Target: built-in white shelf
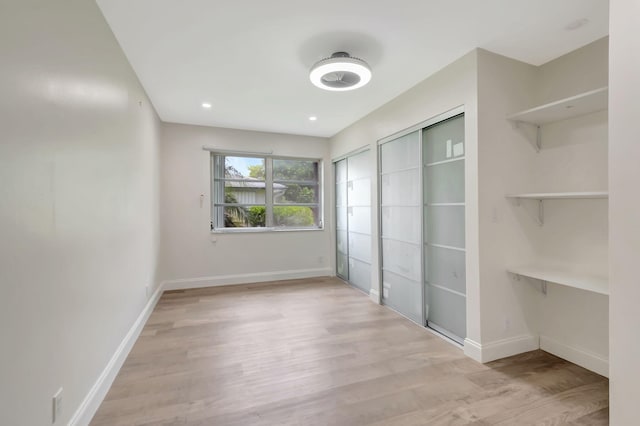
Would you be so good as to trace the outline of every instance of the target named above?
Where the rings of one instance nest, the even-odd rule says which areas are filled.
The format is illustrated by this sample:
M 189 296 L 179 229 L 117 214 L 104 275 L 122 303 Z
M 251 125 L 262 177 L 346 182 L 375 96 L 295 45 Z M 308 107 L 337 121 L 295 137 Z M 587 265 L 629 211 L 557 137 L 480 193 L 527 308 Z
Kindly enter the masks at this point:
M 544 193 L 533 193 L 511 194 L 506 195 L 507 198 L 515 199 L 517 204 L 520 205 L 521 200 L 537 200 L 539 204 L 538 207 L 538 223 L 543 226 L 544 222 L 544 210 L 543 201 L 547 200 L 592 199 L 604 199 L 608 198 L 608 191 L 591 191 L 589 192 L 566 192 Z
M 543 289 L 546 289 L 546 283 L 553 283 L 569 287 L 605 295 L 609 295 L 608 282 L 608 277 L 601 275 L 588 274 L 573 271 L 568 268 L 555 267 L 543 265 L 526 265 L 507 269 L 507 271 L 517 276 L 522 276 L 532 278 L 543 282 Z
M 533 124 L 538 126 L 587 114 L 608 109 L 608 87 L 600 88 L 562 99 L 509 115 L 507 119 L 517 122 L 524 122 Z
M 565 192 L 543 193 L 532 193 L 512 194 L 508 194 L 506 198 L 523 199 L 543 200 L 566 199 L 604 199 L 608 198 L 608 191 L 589 191 L 587 192 Z

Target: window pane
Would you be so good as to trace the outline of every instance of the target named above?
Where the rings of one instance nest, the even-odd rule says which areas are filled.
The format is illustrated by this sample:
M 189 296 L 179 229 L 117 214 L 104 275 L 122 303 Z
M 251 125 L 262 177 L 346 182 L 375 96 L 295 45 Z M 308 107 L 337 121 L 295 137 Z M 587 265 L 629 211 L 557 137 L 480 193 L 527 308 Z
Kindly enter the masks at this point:
M 429 206 L 425 208 L 425 214 L 424 218 L 426 231 L 425 238 L 428 243 L 444 245 L 457 248 L 465 248 L 465 206 Z
M 336 203 L 336 207 L 343 207 L 347 205 L 347 191 L 346 187 L 344 183 L 340 184 L 335 185 L 336 191 L 336 196 L 335 194 Z
M 348 217 L 347 219 L 348 211 L 347 207 L 337 207 L 336 210 L 336 229 L 339 230 L 345 230 L 347 229 L 347 225 Z
M 409 170 L 387 174 L 381 176 L 381 193 L 383 206 L 415 206 L 420 204 L 420 172 L 417 168 L 413 170 Z
M 425 160 L 427 164 L 463 157 L 465 152 L 464 141 L 464 119 L 460 116 L 437 124 L 423 130 L 423 141 Z
M 464 161 L 457 161 L 453 162 L 443 163 L 425 167 L 424 190 L 424 198 L 427 203 L 443 203 L 464 202 L 465 198 L 464 169 L 465 165 Z
M 224 156 L 225 178 L 234 178 L 238 179 L 249 178 L 253 180 L 265 180 L 265 160 L 262 158 L 242 157 L 236 156 Z
M 335 163 L 335 168 L 336 184 L 341 183 L 343 183 L 347 181 L 347 161 L 345 160 L 341 160 Z
M 265 206 L 219 206 L 215 208 L 216 212 L 216 216 L 220 218 L 218 225 L 219 228 L 238 228 L 261 227 L 265 227 Z
M 318 181 L 318 161 L 302 160 L 293 160 L 273 159 L 273 179 L 276 181 Z
M 349 279 L 352 284 L 357 287 L 366 292 L 369 292 L 371 288 L 371 266 L 367 263 L 350 257 L 348 267 L 349 265 Z
M 356 180 L 349 181 L 347 185 L 348 191 L 348 206 L 370 206 L 371 202 L 370 200 L 371 192 L 371 183 L 369 178 L 360 178 Z
M 350 232 L 348 235 L 348 241 L 349 247 L 348 252 L 349 256 L 357 259 L 366 263 L 371 263 L 371 236 L 358 233 Z
M 347 256 L 344 254 L 338 253 L 336 261 L 337 261 L 337 275 L 345 279 L 349 279 L 348 268 L 348 263 Z
M 224 181 L 225 195 L 224 203 L 256 204 L 266 204 L 266 199 L 265 182 L 229 181 Z
M 396 171 L 400 171 L 420 166 L 420 155 L 419 132 L 417 131 L 380 146 L 381 164 L 381 173 L 388 173 Z
M 421 223 L 420 218 L 420 207 L 392 206 L 383 206 L 381 210 L 381 219 L 383 234 L 386 237 L 412 243 L 419 244 L 420 242 Z
M 318 223 L 318 207 L 298 206 L 273 206 L 273 218 L 274 226 L 279 227 L 316 227 Z
M 289 183 L 285 184 L 281 183 L 273 183 L 273 201 L 277 204 L 297 204 L 318 203 L 318 193 L 316 185 L 308 185 L 293 183 Z
M 433 284 L 450 289 L 466 295 L 465 252 L 433 246 L 427 246 L 425 252 L 425 283 L 429 284 Z

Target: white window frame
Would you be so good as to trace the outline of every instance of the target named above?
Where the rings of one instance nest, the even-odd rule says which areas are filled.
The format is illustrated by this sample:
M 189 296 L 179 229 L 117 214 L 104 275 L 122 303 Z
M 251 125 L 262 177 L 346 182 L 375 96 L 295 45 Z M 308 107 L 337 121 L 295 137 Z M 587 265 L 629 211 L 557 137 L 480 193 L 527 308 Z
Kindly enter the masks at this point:
M 324 211 L 323 207 L 324 195 L 323 188 L 324 172 L 323 160 L 318 158 L 284 156 L 271 154 L 236 151 L 206 150 L 210 152 L 210 167 L 211 207 L 210 216 L 212 233 L 236 233 L 259 232 L 280 232 L 315 231 L 324 229 Z M 224 224 L 223 216 L 216 218 L 215 215 L 220 203 L 216 203 L 217 198 L 216 187 L 216 156 L 231 157 L 242 157 L 263 159 L 265 167 L 265 227 L 223 227 L 217 226 L 220 221 Z M 273 178 L 273 160 L 288 160 L 309 161 L 317 163 L 318 174 L 317 181 L 312 184 L 317 185 L 318 197 L 318 203 L 273 203 L 273 184 L 283 182 Z M 305 206 L 318 208 L 318 223 L 310 227 L 273 226 L 273 206 Z M 310 181 L 286 181 L 297 183 L 310 184 Z M 233 205 L 243 207 L 249 206 L 239 203 Z

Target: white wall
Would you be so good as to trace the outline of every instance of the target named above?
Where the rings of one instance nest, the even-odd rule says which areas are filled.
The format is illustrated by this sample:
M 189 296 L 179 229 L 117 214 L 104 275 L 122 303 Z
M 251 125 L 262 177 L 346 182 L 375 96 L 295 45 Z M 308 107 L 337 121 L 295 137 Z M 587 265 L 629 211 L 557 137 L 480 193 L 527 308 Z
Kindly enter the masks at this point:
M 67 424 L 147 302 L 146 286 L 154 287 L 158 238 L 158 118 L 94 1 L 78 0 L 58 2 L 29 0 L 2 3 L 0 18 L 0 127 L 3 136 L 0 145 L 0 337 L 0 425 L 46 425 L 51 423 L 52 395 L 63 386 L 63 413 L 55 424 Z
M 294 278 L 308 276 L 332 275 L 334 271 L 330 246 L 333 240 L 330 223 L 325 223 L 325 230 L 234 233 L 210 233 L 210 154 L 203 146 L 227 150 L 254 151 L 260 152 L 271 151 L 276 155 L 318 158 L 324 160 L 324 184 L 327 192 L 324 201 L 324 216 L 328 219 L 331 199 L 327 196 L 332 187 L 328 140 L 321 138 L 174 124 L 162 124 L 162 163 L 161 215 L 162 225 L 162 277 L 167 283 L 167 288 L 179 288 Z M 202 204 L 200 195 L 204 195 Z
M 608 64 L 607 60 L 608 50 L 608 37 L 604 37 L 574 51 L 546 63 L 540 66 L 538 86 L 534 95 L 536 104 L 542 104 L 567 97 L 596 88 L 606 86 L 608 81 Z
M 507 114 L 527 108 L 532 105 L 538 74 L 536 67 L 479 49 L 478 56 L 478 139 L 479 149 L 478 166 L 480 257 L 480 275 L 482 340 L 475 342 L 481 345 L 483 362 L 522 352 L 537 349 L 536 294 L 532 287 L 524 284 L 514 285 L 506 271 L 507 265 L 519 265 L 529 262 L 535 249 L 530 237 L 539 228 L 528 216 L 521 222 L 518 210 L 505 198 L 505 194 L 523 192 L 532 180 L 531 156 L 534 151 L 524 134 L 506 119 Z
M 638 423 L 638 379 L 640 375 L 640 340 L 637 335 L 640 322 L 640 281 L 638 277 L 638 263 L 640 255 L 640 204 L 638 188 L 640 181 L 640 146 L 638 127 L 640 88 L 640 39 L 637 35 L 637 30 L 640 25 L 640 1 L 610 0 L 609 112 L 610 118 L 609 128 L 610 246 L 610 419 L 612 426 L 624 426 Z
M 372 206 L 378 205 L 377 182 L 377 141 L 461 105 L 465 106 L 465 123 L 466 227 L 467 319 L 467 335 L 474 340 L 480 341 L 478 270 L 477 195 L 477 100 L 476 51 L 473 51 L 436 73 L 417 85 L 340 132 L 331 138 L 331 157 L 335 158 L 364 146 L 369 146 L 373 154 L 371 162 L 372 178 Z M 379 231 L 376 225 L 378 218 L 378 211 L 375 207 L 372 211 L 372 269 L 371 286 L 374 291 L 380 292 L 378 252 Z

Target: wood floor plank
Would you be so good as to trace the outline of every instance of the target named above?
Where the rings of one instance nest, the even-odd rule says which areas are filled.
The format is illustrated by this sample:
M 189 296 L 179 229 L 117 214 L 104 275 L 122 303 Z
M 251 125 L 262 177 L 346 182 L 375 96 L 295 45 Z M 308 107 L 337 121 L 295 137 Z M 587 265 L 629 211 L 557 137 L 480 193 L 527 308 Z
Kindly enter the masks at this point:
M 154 311 L 93 420 L 91 425 L 182 425 L 263 426 L 302 425 L 309 426 L 340 425 L 412 426 L 423 425 L 608 425 L 608 380 L 539 350 L 483 365 L 464 356 L 460 349 L 390 310 L 372 303 L 367 296 L 332 277 L 277 282 L 165 292 Z

